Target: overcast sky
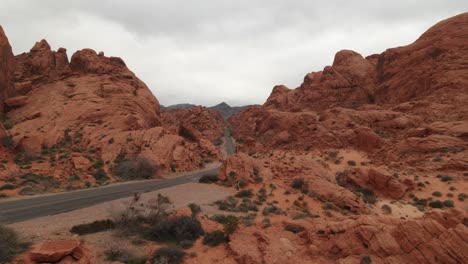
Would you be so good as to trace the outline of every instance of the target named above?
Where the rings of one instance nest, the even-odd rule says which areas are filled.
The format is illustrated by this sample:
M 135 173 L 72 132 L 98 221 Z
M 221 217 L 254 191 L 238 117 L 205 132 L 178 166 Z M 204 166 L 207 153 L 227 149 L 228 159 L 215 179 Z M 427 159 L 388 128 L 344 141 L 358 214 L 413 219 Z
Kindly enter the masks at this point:
M 15 54 L 27 51 L 40 39 L 46 39 L 54 50 L 63 47 L 68 48 L 69 59 L 76 50 L 87 48 L 105 52 L 106 56 L 118 56 L 123 58 L 131 70 L 146 83 L 162 104 L 192 103 L 210 106 L 225 101 L 233 105 L 264 103 L 274 85 L 284 84 L 292 88 L 299 86 L 307 72 L 320 70 L 331 64 L 335 53 L 342 49 L 352 49 L 365 56 L 383 51 L 388 48 L 409 44 L 415 40 L 427 29 L 440 20 L 468 11 L 468 1 L 402 0 L 385 1 L 373 0 L 360 1 L 264 0 L 171 0 L 167 1 L 153 0 L 128 1 L 108 0 L 0 0 L 0 22 L 9 38 Z

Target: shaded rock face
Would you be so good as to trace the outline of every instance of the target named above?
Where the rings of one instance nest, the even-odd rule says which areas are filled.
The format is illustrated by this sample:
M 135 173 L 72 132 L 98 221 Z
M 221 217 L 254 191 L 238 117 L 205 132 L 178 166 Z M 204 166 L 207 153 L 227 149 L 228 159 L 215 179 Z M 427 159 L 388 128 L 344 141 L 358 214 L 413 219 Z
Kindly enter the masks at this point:
M 0 25 L 0 112 L 4 112 L 4 102 L 6 99 L 14 94 L 14 89 L 12 77 L 14 67 L 14 63 L 12 50 L 7 37 L 4 32 L 2 27 Z
M 221 156 L 220 150 L 212 143 L 222 130 L 222 120 L 201 110 L 171 117 L 161 116 L 159 103 L 147 86 L 128 69 L 122 59 L 115 57 L 107 57 L 90 49 L 84 49 L 76 52 L 69 61 L 64 47 L 54 52 L 45 40 L 36 43 L 31 51 L 11 58 L 15 63 L 3 59 L 11 55 L 11 49 L 2 38 L 2 65 L 15 65 L 16 67 L 2 67 L 2 86 L 7 88 L 8 80 L 4 76 L 13 76 L 17 94 L 4 99 L 7 112 L 4 124 L 8 124 L 8 129 L 5 133 L 11 143 L 3 158 L 3 169 L 0 168 L 0 180 L 22 177 L 18 187 L 35 187 L 20 183 L 24 177 L 38 177 L 49 182 L 47 188 L 41 182 L 39 189 L 69 188 L 74 189 L 119 180 L 114 175 L 115 168 L 125 160 L 148 160 L 157 167 L 154 177 L 172 172 L 186 171 L 200 168 L 208 161 L 217 161 Z M 175 124 L 165 120 L 184 119 L 184 125 L 194 130 L 194 140 L 185 139 L 175 128 Z M 195 119 L 200 113 L 199 126 Z M 16 168 L 18 173 L 10 173 Z M 71 177 L 74 181 L 64 181 Z M 3 55 L 5 49 L 10 52 Z

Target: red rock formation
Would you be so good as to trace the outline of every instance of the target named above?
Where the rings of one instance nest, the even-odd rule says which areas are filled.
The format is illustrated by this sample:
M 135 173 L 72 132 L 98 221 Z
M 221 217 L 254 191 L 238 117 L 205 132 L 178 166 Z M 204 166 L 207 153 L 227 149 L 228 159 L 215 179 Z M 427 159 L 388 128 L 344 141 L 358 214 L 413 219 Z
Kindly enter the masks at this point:
M 267 152 L 273 149 L 294 150 L 303 150 L 331 148 L 352 148 L 365 151 L 374 158 L 373 162 L 385 164 L 389 161 L 424 165 L 424 156 L 431 152 L 448 151 L 456 153 L 461 158 L 467 155 L 466 127 L 465 120 L 468 120 L 468 76 L 464 70 L 468 54 L 465 48 L 467 42 L 468 14 L 465 13 L 441 22 L 432 27 L 411 45 L 388 50 L 379 55 L 373 55 L 366 58 L 352 51 L 341 51 L 337 53 L 332 66 L 328 66 L 321 72 L 311 73 L 306 76 L 302 85 L 296 89 L 289 89 L 283 86 L 275 87 L 264 106 L 250 108 L 231 118 L 235 137 L 250 144 L 239 145 L 239 149 L 249 152 Z M 456 167 L 464 171 L 468 168 L 464 162 L 457 162 Z
M 32 249 L 28 252 L 17 257 L 13 260 L 13 264 L 26 263 L 34 264 L 39 263 L 48 263 L 91 264 L 91 260 L 90 251 L 82 245 L 79 241 L 71 240 L 58 240 L 54 241 L 49 241 L 34 245 Z
M 229 248 L 239 263 L 371 263 L 369 262 L 360 262 L 363 257 L 370 258 L 373 263 L 464 263 L 468 262 L 467 247 L 468 228 L 466 224 L 466 213 L 454 210 L 443 213 L 432 213 L 418 219 L 408 220 L 391 219 L 383 217 L 371 217 L 365 216 L 338 222 L 320 219 L 315 219 L 308 222 L 295 223 L 306 228 L 299 236 L 283 230 L 284 223 L 275 223 L 271 228 L 263 229 L 253 227 L 240 229 L 230 237 Z
M 0 181 L 18 177 L 18 173 L 10 173 L 17 167 L 12 161 L 12 155 L 20 166 L 19 175 L 31 174 L 42 177 L 52 176 L 53 185 L 74 189 L 108 181 L 118 180 L 113 177 L 114 169 L 120 161 L 127 159 L 147 159 L 158 167 L 155 177 L 167 173 L 197 169 L 207 161 L 217 161 L 221 156 L 221 151 L 211 142 L 222 132 L 222 121 L 202 110 L 194 110 L 183 117 L 185 128 L 200 131 L 195 135 L 196 140 L 188 139 L 178 131 L 173 130 L 174 124 L 162 121 L 159 103 L 145 84 L 132 73 L 121 58 L 104 56 L 90 49 L 80 50 L 73 55 L 69 63 L 65 49 L 61 48 L 56 52 L 51 50 L 45 39 L 35 44 L 31 51 L 14 57 L 15 69 L 13 66 L 11 50 L 2 30 L 1 39 L 2 70 L 0 79 L 2 91 L 11 96 L 1 98 L 8 110 L 5 121 L 10 127 L 6 133 L 11 139 L 11 151 L 4 156 L 7 161 L 0 170 Z M 7 88 L 10 74 L 14 74 L 14 78 L 17 95 L 13 97 Z M 71 183 L 63 180 L 70 177 L 82 179 Z

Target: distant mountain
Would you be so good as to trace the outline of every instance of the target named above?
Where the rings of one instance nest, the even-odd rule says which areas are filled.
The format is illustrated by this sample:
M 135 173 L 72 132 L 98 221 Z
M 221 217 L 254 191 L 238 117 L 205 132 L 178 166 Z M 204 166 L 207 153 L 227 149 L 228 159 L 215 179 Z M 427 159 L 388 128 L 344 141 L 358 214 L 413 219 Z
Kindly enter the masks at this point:
M 161 109 L 164 110 L 182 109 L 190 109 L 195 107 L 198 105 L 188 104 L 174 104 L 176 105 L 171 105 L 166 107 L 166 106 L 161 105 Z
M 252 105 L 242 106 L 237 106 L 233 107 L 228 104 L 224 102 L 220 103 L 220 104 L 207 108 L 218 112 L 224 117 L 222 118 L 227 119 L 233 115 L 250 106 Z M 185 109 L 190 109 L 195 107 L 198 105 L 190 104 L 185 103 L 187 104 L 181 104 L 171 105 L 166 107 L 161 105 L 161 109 L 164 110 Z
M 233 115 L 250 106 L 244 106 L 232 107 L 226 103 L 224 102 L 209 108 L 215 111 L 217 111 L 222 115 L 224 119 L 227 119 Z

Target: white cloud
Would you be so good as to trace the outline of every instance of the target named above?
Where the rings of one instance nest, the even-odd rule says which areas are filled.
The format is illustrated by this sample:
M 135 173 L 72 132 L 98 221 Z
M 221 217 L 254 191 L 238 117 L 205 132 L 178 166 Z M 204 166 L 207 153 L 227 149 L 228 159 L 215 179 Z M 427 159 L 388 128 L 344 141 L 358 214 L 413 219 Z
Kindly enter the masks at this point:
M 189 103 L 213 105 L 223 101 L 234 104 L 263 103 L 275 84 L 285 84 L 290 87 L 297 87 L 307 72 L 319 70 L 332 63 L 334 55 L 340 49 L 352 49 L 364 55 L 381 52 L 388 48 L 411 43 L 429 27 L 439 21 L 467 10 L 468 3 L 460 1 L 358 1 L 330 1 L 318 3 L 314 1 L 282 1 L 278 0 L 264 1 L 241 0 L 237 1 L 217 0 L 132 1 L 50 0 L 3 0 L 0 15 L 2 23 L 16 54 L 29 50 L 37 40 L 45 38 L 53 48 L 66 47 L 70 57 L 77 49 L 88 48 L 105 51 L 106 55 L 122 57 L 130 68 L 146 83 L 162 104 Z

